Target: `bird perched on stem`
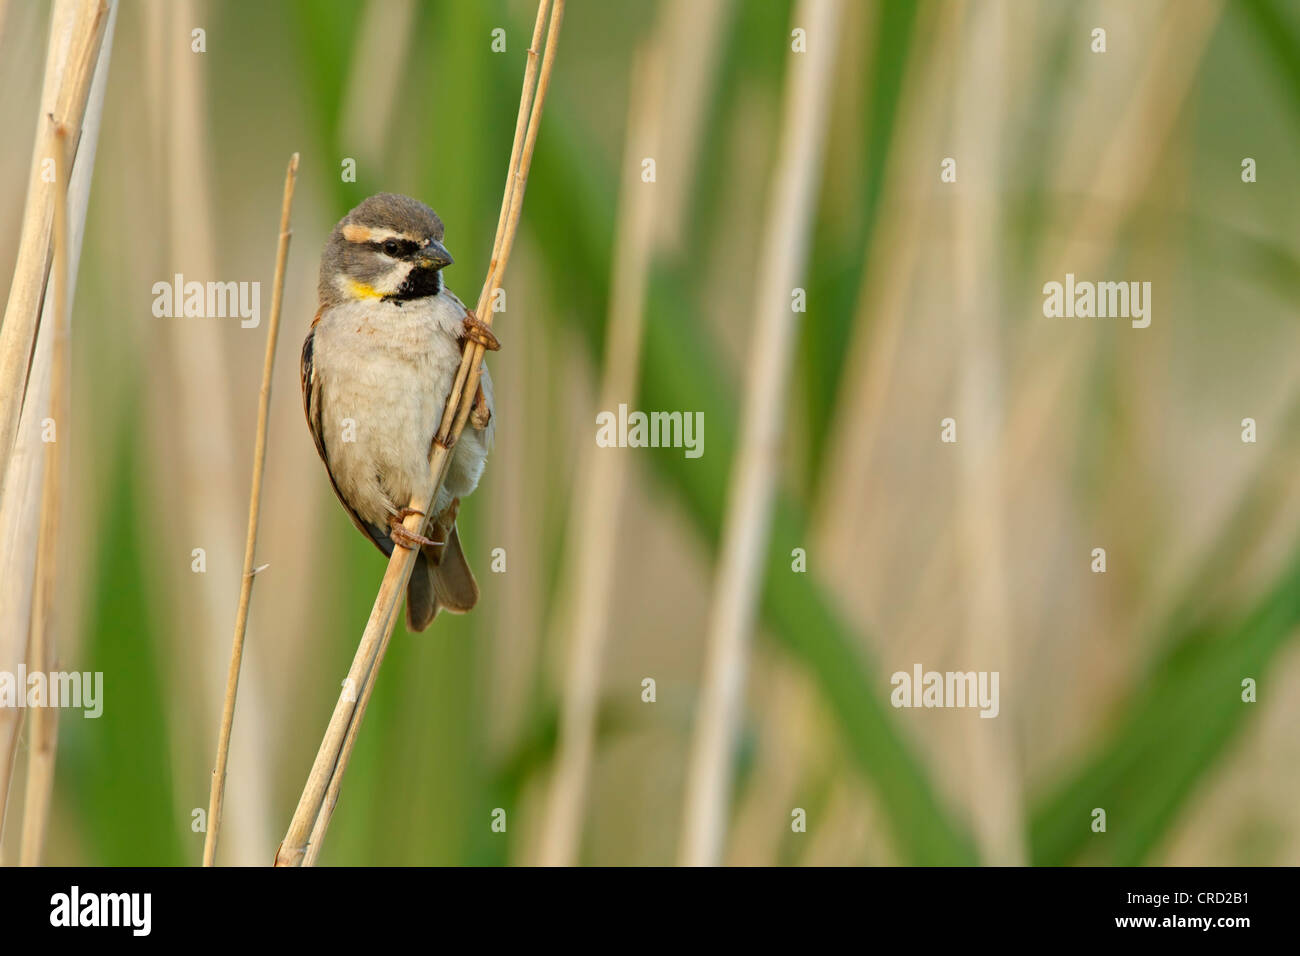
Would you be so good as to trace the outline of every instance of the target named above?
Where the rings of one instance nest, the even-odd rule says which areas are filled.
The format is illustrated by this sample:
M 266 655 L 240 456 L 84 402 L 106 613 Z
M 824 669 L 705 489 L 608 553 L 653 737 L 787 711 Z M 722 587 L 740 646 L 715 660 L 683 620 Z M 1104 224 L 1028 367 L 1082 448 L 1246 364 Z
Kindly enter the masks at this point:
M 480 593 L 461 546 L 455 522 L 460 501 L 475 490 L 493 442 L 495 427 L 491 379 L 485 366 L 470 423 L 454 446 L 445 480 L 419 534 L 403 527 L 412 499 L 428 500 L 432 487 L 429 457 L 467 337 L 494 352 L 500 345 L 493 333 L 445 286 L 441 271 L 454 261 L 442 243 L 444 224 L 428 205 L 402 195 L 383 193 L 366 198 L 336 225 L 323 250 L 319 283 L 319 308 L 302 350 L 301 371 L 305 415 L 335 492 L 354 523 L 388 556 L 395 545 L 419 550 L 407 589 L 407 626 L 416 632 L 425 629 L 440 609 L 463 614 L 475 606 Z

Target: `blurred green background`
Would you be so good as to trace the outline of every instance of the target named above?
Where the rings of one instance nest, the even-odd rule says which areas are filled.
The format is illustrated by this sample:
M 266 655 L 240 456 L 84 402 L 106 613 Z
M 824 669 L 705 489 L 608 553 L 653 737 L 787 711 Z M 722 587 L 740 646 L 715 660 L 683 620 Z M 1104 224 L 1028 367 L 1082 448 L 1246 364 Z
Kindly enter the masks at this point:
M 735 775 L 726 860 L 737 864 L 1036 863 L 1300 864 L 1300 610 L 1297 160 L 1300 132 L 1300 7 L 1284 0 L 1093 2 L 845 2 L 837 37 L 814 37 L 807 56 L 836 56 L 829 134 L 819 182 L 777 506 Z M 302 156 L 274 393 L 257 577 L 235 731 L 220 862 L 267 865 L 290 817 L 382 575 L 383 562 L 335 503 L 301 415 L 297 349 L 314 312 L 319 250 L 333 223 L 371 192 L 402 191 L 430 203 L 446 223 L 450 286 L 471 301 L 487 268 L 535 6 L 514 0 L 121 2 L 73 319 L 74 471 L 68 521 L 78 540 L 60 597 L 61 666 L 105 672 L 104 717 L 63 714 L 48 863 L 196 865 L 203 851 L 192 813 L 206 804 L 239 577 L 265 324 L 152 316 L 154 281 L 260 281 L 268 310 L 283 171 L 292 151 Z M 570 2 L 497 329 L 497 449 L 460 525 L 484 595 L 478 610 L 413 637 L 397 626 L 320 861 L 325 865 L 532 863 L 544 829 L 565 663 L 564 586 L 576 463 L 593 441 L 622 190 L 641 175 L 635 122 L 657 123 L 656 215 L 637 408 L 705 412 L 705 455 L 630 449 L 630 488 L 622 503 L 596 741 L 578 858 L 593 864 L 668 864 L 677 858 L 685 772 L 752 317 L 795 11 L 779 0 Z M 50 4 L 1 3 L 0 176 L 25 184 Z M 1001 716 L 889 708 L 890 673 L 924 668 L 1001 671 Z M 1082 278 L 1152 281 L 1153 323 L 1042 318 L 1041 287 L 1070 271 Z M 16 185 L 0 195 L 0 262 L 12 262 L 24 196 Z M 636 63 L 659 61 L 652 106 L 629 110 Z M 958 419 L 958 445 L 939 443 L 939 421 Z M 808 833 L 791 833 L 791 808 L 808 810 Z M 942 158 L 957 158 L 958 182 L 940 182 Z M 1107 548 L 1108 573 L 1090 573 L 1094 547 Z M 1258 680 L 1259 703 L 1241 702 L 1244 677 Z M 1241 182 L 1242 158 L 1258 161 L 1258 183 Z M 808 573 L 791 572 L 791 549 L 807 550 Z M 1240 441 L 1244 417 L 1258 421 L 1258 443 Z M 641 702 L 642 678 L 657 680 L 658 702 Z M 1093 28 L 1107 29 L 1107 52 L 1091 52 Z M 492 809 L 507 810 L 507 833 L 491 831 Z M 1107 810 L 1107 833 L 1090 830 L 1095 807 Z M 506 572 L 489 570 L 492 549 L 505 549 Z

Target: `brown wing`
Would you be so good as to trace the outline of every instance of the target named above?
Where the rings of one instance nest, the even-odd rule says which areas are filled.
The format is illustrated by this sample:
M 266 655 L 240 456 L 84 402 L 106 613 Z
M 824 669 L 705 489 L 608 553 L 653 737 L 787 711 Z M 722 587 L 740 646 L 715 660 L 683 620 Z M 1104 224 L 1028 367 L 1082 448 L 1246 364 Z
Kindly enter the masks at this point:
M 346 500 L 332 475 L 327 454 L 322 423 L 322 382 L 313 360 L 314 336 L 321 316 L 319 311 L 303 344 L 300 372 L 305 416 L 317 450 L 337 498 L 356 527 L 364 534 L 386 555 L 391 554 L 393 544 L 385 529 L 376 528 L 363 521 Z

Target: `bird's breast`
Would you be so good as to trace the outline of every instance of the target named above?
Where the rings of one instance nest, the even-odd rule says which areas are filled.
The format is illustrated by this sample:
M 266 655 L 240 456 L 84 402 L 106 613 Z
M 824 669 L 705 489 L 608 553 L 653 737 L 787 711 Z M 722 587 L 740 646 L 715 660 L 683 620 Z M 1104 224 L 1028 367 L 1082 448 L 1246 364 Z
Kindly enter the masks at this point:
M 325 310 L 315 332 L 314 361 L 321 385 L 323 438 L 331 474 L 349 505 L 365 520 L 382 527 L 393 510 L 405 506 L 412 495 L 425 492 L 429 483 L 428 454 L 461 355 L 456 335 L 464 314 L 454 315 L 453 303 L 440 296 L 396 304 L 372 301 L 349 303 Z

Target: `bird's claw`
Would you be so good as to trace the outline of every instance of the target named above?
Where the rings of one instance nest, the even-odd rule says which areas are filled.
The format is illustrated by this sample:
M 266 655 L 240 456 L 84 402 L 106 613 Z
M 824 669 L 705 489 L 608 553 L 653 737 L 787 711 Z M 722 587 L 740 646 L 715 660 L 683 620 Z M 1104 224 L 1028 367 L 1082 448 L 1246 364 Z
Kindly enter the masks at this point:
M 488 407 L 481 383 L 476 394 L 470 417 L 470 422 L 477 430 L 484 430 L 491 421 L 491 409 Z
M 467 315 L 463 321 L 464 337 L 479 345 L 487 351 L 498 351 L 501 347 L 500 341 L 492 331 L 489 325 L 478 318 L 473 311 L 467 310 Z
M 389 517 L 390 537 L 396 545 L 411 550 L 415 550 L 422 547 L 438 546 L 446 542 L 439 542 L 407 529 L 403 523 L 404 519 L 411 515 L 418 515 L 424 518 L 424 512 L 409 508 L 403 508 Z

